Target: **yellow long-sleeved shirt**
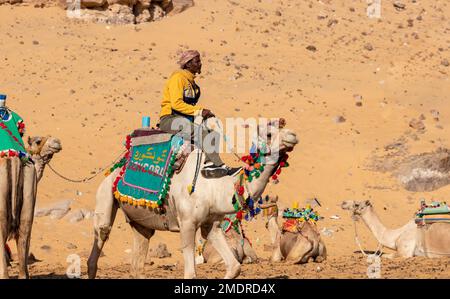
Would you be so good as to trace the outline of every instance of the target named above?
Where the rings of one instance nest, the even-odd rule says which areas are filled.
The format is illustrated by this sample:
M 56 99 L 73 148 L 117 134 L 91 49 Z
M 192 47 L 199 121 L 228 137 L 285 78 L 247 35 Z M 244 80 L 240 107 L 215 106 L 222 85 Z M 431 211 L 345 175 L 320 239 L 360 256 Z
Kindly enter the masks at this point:
M 171 115 L 173 110 L 177 112 L 185 115 L 192 116 L 196 115 L 202 108 L 198 105 L 193 105 L 189 104 L 184 101 L 185 96 L 193 97 L 195 96 L 194 85 L 194 75 L 190 72 L 186 70 L 179 70 L 174 72 L 168 80 L 164 88 L 163 94 L 163 98 L 161 104 L 161 108 L 160 117 Z

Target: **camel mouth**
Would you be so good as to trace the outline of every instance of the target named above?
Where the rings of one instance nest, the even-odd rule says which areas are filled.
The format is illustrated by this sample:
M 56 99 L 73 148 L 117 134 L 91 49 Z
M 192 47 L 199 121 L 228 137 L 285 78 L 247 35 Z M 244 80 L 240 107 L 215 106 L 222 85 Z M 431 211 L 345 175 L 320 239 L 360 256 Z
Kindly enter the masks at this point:
M 48 143 L 48 148 L 54 152 L 55 153 L 56 153 L 62 150 L 62 146 L 60 141 L 58 140 L 60 139 L 53 139 L 55 140 L 50 140 L 52 141 Z
M 55 144 L 49 145 L 49 147 L 52 151 L 56 153 L 57 152 L 61 151 L 62 149 L 62 148 L 61 144 L 57 143 L 59 144 Z
M 343 201 L 341 204 L 341 209 L 346 210 L 353 210 L 355 207 L 355 205 L 353 201 Z
M 299 141 L 296 134 L 292 131 L 287 129 L 283 129 L 285 133 L 281 141 L 281 150 L 288 152 L 291 152 L 294 148 L 299 142 Z

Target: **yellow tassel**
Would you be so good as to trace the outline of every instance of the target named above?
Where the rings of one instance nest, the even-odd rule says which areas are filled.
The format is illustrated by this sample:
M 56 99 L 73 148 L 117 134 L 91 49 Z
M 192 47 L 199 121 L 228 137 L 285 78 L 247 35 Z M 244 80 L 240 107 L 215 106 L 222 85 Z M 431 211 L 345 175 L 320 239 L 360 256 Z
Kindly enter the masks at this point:
M 133 199 L 132 198 L 128 198 L 128 204 L 131 204 L 129 205 L 133 204 Z
M 293 209 L 298 209 L 298 202 L 294 202 L 293 205 Z
M 188 185 L 187 190 L 189 194 L 192 194 L 193 186 L 192 185 Z
M 147 207 L 151 207 L 152 205 L 153 204 L 149 201 L 147 201 L 146 204 Z

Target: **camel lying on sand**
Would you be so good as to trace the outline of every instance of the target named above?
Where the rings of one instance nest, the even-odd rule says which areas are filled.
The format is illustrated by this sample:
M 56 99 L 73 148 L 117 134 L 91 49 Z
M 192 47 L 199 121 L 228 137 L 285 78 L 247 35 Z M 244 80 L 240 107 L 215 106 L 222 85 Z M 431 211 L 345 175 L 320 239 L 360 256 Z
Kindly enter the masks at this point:
M 272 262 L 279 262 L 283 260 L 296 264 L 298 263 L 317 262 L 321 262 L 325 260 L 327 256 L 326 247 L 315 224 L 313 224 L 308 221 L 298 223 L 296 232 L 281 231 L 278 222 L 278 205 L 277 207 L 278 196 L 274 197 L 270 197 L 267 203 L 261 205 L 262 210 L 269 209 L 269 213 L 267 213 L 267 221 L 266 226 L 270 233 L 273 247 L 274 247 L 271 259 Z
M 36 196 L 38 182 L 42 177 L 45 166 L 52 159 L 53 155 L 62 149 L 60 141 L 58 139 L 50 137 L 34 137 L 28 139 L 29 148 L 27 149 L 35 164 L 29 161 L 25 164 L 17 157 L 6 157 L 0 158 L 0 268 L 0 278 L 9 278 L 7 266 L 9 262 L 6 257 L 6 242 L 10 237 L 16 240 L 19 264 L 19 278 L 28 278 L 28 257 Z
M 396 255 L 400 257 L 406 257 L 421 256 L 433 258 L 438 257 L 450 256 L 450 224 L 446 223 L 434 223 L 419 227 L 413 219 L 398 229 L 389 229 L 384 226 L 375 212 L 370 201 L 344 201 L 341 206 L 343 210 L 348 210 L 352 212 L 352 216 L 355 220 L 361 218 L 366 225 L 371 231 L 380 244 L 386 247 L 396 251 Z
M 240 273 L 241 265 L 235 257 L 227 242 L 220 225 L 225 215 L 235 213 L 237 204 L 242 209 L 241 199 L 233 202 L 233 196 L 235 192 L 235 184 L 239 177 L 228 176 L 210 180 L 199 175 L 196 186 L 196 191 L 190 194 L 188 188 L 192 182 L 196 165 L 198 149 L 194 149 L 188 156 L 184 167 L 178 174 L 174 174 L 171 187 L 168 196 L 167 215 L 175 215 L 175 225 L 166 228 L 162 224 L 166 215 L 159 216 L 149 209 L 122 203 L 120 205 L 127 217 L 134 233 L 134 243 L 132 257 L 131 276 L 140 278 L 144 277 L 143 270 L 150 239 L 157 230 L 180 232 L 181 244 L 184 260 L 184 278 L 196 278 L 195 255 L 195 236 L 197 229 L 201 228 L 202 237 L 208 240 L 221 255 L 226 266 L 226 273 L 225 278 L 236 278 Z M 281 120 L 258 126 L 257 135 L 258 141 L 256 145 L 258 152 L 264 151 L 264 169 L 259 176 L 246 184 L 248 195 L 252 198 L 259 198 L 264 191 L 272 175 L 280 165 L 282 157 L 292 150 L 298 142 L 296 135 L 293 131 L 283 128 L 285 122 Z M 91 253 L 88 262 L 88 278 L 95 278 L 97 271 L 97 262 L 103 247 L 110 233 L 119 206 L 119 202 L 114 197 L 112 185 L 122 169 L 118 168 L 114 171 L 102 182 L 97 191 L 94 221 L 94 231 L 95 237 Z M 203 154 L 200 165 L 205 162 Z
M 242 227 L 240 223 L 236 222 L 236 229 L 233 227 L 226 232 L 225 233 L 226 240 L 237 260 L 241 263 L 252 263 L 257 262 L 258 258 L 256 253 L 247 237 L 242 233 Z M 198 244 L 200 248 L 196 259 L 201 261 L 201 262 L 214 264 L 218 263 L 223 262 L 223 260 L 219 253 L 214 248 L 209 242 L 202 240 L 203 244 L 202 246 L 201 242 L 201 238 L 200 234 L 197 234 L 197 239 L 196 243 Z

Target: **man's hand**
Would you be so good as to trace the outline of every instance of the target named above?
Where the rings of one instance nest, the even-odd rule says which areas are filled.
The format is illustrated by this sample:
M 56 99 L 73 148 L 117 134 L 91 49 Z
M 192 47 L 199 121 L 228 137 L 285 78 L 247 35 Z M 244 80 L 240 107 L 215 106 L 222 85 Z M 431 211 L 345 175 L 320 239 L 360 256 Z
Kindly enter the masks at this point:
M 203 119 L 207 119 L 213 117 L 215 117 L 215 113 L 214 115 L 209 109 L 202 109 L 202 115 Z

